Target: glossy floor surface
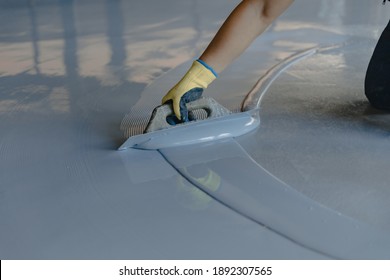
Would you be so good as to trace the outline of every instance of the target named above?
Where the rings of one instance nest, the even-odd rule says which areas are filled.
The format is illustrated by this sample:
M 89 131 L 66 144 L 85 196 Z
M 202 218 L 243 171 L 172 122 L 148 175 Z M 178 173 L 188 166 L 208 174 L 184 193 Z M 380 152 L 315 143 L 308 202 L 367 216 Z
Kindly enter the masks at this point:
M 253 98 L 245 105 L 259 109 L 260 125 L 256 131 L 234 139 L 149 151 L 132 149 L 121 152 L 116 150 L 127 137 L 141 132 L 153 108 L 205 47 L 224 19 L 239 1 L 165 0 L 126 1 L 114 0 L 46 0 L 0 0 L 0 259 L 267 259 L 390 258 L 390 141 L 390 113 L 373 109 L 365 98 L 363 88 L 365 72 L 377 40 L 390 18 L 390 5 L 383 6 L 380 1 L 350 0 L 297 1 L 205 92 L 234 112 L 238 112 L 248 92 L 271 72 L 275 76 L 252 90 Z M 308 54 L 291 62 L 291 58 L 303 52 Z

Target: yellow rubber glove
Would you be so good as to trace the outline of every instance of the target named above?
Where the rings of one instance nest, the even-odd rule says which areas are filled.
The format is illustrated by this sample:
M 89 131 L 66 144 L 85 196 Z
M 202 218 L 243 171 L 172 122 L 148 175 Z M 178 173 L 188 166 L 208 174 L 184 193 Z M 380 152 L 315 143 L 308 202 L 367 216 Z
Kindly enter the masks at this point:
M 216 79 L 217 75 L 212 69 L 212 68 L 202 61 L 196 61 L 193 62 L 192 66 L 180 81 L 164 96 L 162 100 L 162 104 L 172 100 L 173 108 L 174 112 L 177 118 L 183 122 L 189 121 L 188 116 L 188 112 L 185 104 L 200 98 L 203 91 L 212 82 Z

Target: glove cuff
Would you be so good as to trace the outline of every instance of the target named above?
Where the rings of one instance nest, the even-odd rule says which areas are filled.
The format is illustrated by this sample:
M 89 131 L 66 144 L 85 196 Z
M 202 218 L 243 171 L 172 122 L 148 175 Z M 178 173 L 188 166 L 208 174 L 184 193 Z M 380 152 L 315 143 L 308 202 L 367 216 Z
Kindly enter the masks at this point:
M 216 72 L 212 67 L 202 60 L 200 59 L 195 60 L 200 63 L 214 74 L 215 77 L 218 78 L 218 74 Z
M 195 61 L 194 61 L 190 69 L 187 74 L 190 77 L 192 77 L 192 81 L 196 84 L 196 86 L 206 89 L 210 83 L 211 84 L 217 77 L 213 72 L 215 71 L 209 69 L 211 68 L 204 66 L 208 64 L 203 64 L 197 60 Z

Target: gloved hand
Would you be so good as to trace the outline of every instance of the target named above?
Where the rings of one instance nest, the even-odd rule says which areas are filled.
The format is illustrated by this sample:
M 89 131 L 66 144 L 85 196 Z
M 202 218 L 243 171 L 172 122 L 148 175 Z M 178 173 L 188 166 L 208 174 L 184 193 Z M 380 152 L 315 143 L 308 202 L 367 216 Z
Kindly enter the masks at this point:
M 211 82 L 214 81 L 217 75 L 213 69 L 204 62 L 200 60 L 195 60 L 191 67 L 181 80 L 164 96 L 162 100 L 162 104 L 171 101 L 172 103 L 174 112 L 177 118 L 182 122 L 189 122 L 188 111 L 186 107 L 186 103 L 193 101 L 201 97 L 203 90 L 208 87 Z

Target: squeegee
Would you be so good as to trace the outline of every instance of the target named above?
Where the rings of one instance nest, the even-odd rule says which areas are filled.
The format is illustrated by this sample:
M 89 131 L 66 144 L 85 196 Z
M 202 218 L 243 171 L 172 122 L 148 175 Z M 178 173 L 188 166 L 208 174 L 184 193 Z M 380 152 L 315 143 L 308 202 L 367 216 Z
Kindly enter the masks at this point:
M 192 121 L 178 124 L 173 124 L 170 120 L 174 115 L 173 109 L 171 104 L 164 104 L 156 107 L 153 111 L 149 121 L 143 134 L 132 136 L 127 139 L 119 148 L 119 150 L 125 150 L 129 148 L 142 149 L 158 149 L 183 145 L 187 145 L 201 143 L 239 136 L 247 133 L 257 127 L 260 123 L 258 114 L 258 110 L 254 110 L 238 113 L 233 113 L 221 105 L 211 97 L 203 97 L 194 101 L 187 103 L 187 108 L 191 117 Z

